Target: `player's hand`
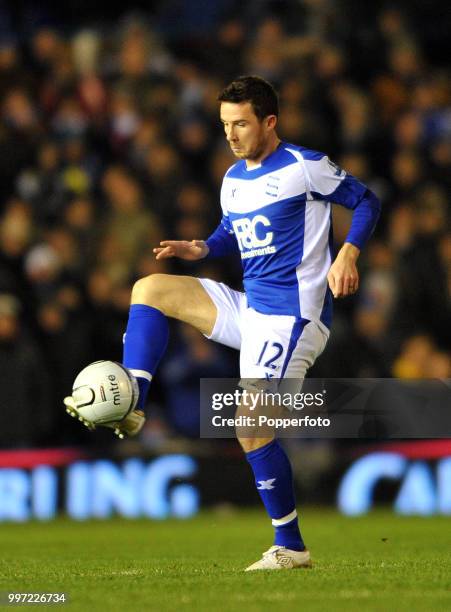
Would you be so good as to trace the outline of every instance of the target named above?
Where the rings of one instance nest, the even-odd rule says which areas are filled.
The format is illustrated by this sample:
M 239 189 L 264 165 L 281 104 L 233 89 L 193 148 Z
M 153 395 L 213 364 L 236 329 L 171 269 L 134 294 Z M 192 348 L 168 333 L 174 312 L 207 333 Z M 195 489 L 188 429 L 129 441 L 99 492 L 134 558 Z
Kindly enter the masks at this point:
M 330 269 L 327 277 L 330 288 L 335 298 L 345 297 L 353 294 L 358 290 L 359 282 L 359 276 L 356 263 L 360 250 L 350 243 L 345 243 L 337 256 Z
M 180 241 L 173 241 L 169 240 L 160 242 L 160 247 L 153 248 L 153 251 L 156 255 L 157 260 L 165 259 L 173 257 L 177 257 L 186 260 L 193 261 L 203 259 L 208 254 L 209 250 L 204 240 Z

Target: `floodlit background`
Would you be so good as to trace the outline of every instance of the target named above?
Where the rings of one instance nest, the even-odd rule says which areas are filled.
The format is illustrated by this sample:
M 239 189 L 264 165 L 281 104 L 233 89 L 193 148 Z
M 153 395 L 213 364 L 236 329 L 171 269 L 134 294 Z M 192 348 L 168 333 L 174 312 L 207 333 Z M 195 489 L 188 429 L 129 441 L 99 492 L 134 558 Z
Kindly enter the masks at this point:
M 256 503 L 250 473 L 235 442 L 198 440 L 198 378 L 237 376 L 237 354 L 207 341 L 189 327 L 173 322 L 170 345 L 150 394 L 148 423 L 138 439 L 117 443 L 106 430 L 90 434 L 66 415 L 62 403 L 78 370 L 95 359 L 120 360 L 131 286 L 138 277 L 157 272 L 208 276 L 240 288 L 240 261 L 236 259 L 204 263 L 156 262 L 150 250 L 162 239 L 206 238 L 220 220 L 219 191 L 223 174 L 233 161 L 219 124 L 216 96 L 225 84 L 239 74 L 259 74 L 274 83 L 280 92 L 281 112 L 278 132 L 283 139 L 328 153 L 334 161 L 364 181 L 381 199 L 383 210 L 375 235 L 360 258 L 361 288 L 355 297 L 336 302 L 332 337 L 311 375 L 335 377 L 451 377 L 450 353 L 451 235 L 449 231 L 451 172 L 451 92 L 446 4 L 439 2 L 364 3 L 351 0 L 247 0 L 160 0 L 109 13 L 92 3 L 71 1 L 57 8 L 49 2 L 0 2 L 0 520 L 52 517 L 60 506 L 73 517 L 106 516 L 113 511 L 132 516 L 188 516 L 204 505 Z M 343 475 L 358 456 L 369 463 L 358 465 L 376 475 L 358 499 L 355 512 L 367 510 L 377 496 L 407 513 L 451 512 L 450 443 L 444 442 L 372 447 L 314 441 L 288 442 L 302 502 L 334 504 L 341 485 L 357 491 Z M 337 248 L 345 238 L 349 221 L 347 210 L 335 209 L 335 236 Z M 149 485 L 148 502 L 139 500 L 131 482 Z M 375 486 L 388 470 L 394 482 L 388 487 Z M 90 489 L 105 491 L 103 498 L 91 500 Z M 375 461 L 374 450 L 392 453 Z

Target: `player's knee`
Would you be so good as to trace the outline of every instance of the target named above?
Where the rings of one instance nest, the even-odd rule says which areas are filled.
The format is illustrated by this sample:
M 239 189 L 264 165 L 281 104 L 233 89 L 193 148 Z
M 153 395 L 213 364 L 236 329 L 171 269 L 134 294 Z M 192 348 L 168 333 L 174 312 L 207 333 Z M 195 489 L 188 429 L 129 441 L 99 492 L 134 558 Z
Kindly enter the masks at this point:
M 133 285 L 131 300 L 132 304 L 143 304 L 163 310 L 165 306 L 165 300 L 167 297 L 167 275 L 163 274 L 153 274 L 140 279 Z
M 242 437 L 238 436 L 238 440 L 244 452 L 247 453 L 251 452 L 269 444 L 274 438 L 272 437 L 265 438 L 255 437 Z

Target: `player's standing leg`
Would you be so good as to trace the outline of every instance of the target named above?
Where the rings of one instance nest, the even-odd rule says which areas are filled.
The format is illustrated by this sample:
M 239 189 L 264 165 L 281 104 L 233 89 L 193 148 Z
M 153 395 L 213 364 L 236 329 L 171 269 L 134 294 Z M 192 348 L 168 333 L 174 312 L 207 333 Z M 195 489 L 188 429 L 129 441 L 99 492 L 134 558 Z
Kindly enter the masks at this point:
M 253 431 L 237 432 L 238 438 L 254 474 L 256 487 L 275 530 L 273 546 L 264 554 L 262 559 L 251 565 L 247 570 L 274 569 L 286 569 L 311 566 L 310 553 L 306 548 L 299 528 L 292 470 L 290 461 L 281 444 L 275 439 L 273 430 L 263 429 L 257 425 Z M 271 367 L 283 377 L 295 378 L 300 384 L 308 369 L 325 347 L 327 337 L 318 325 L 307 320 L 284 317 L 265 316 L 250 309 L 244 314 L 246 323 L 243 335 L 241 361 L 241 371 L 249 377 L 242 380 L 242 385 L 254 391 L 262 386 L 251 377 L 258 375 L 265 389 L 268 383 L 263 377 L 267 374 L 271 374 Z M 263 352 L 269 346 L 273 347 L 268 361 L 263 360 L 264 366 L 269 366 L 268 371 L 261 370 L 261 357 L 260 346 L 256 344 L 255 338 L 265 337 Z M 267 412 L 268 406 L 257 405 L 251 412 L 254 417 Z M 240 405 L 239 414 L 246 413 L 246 408 Z M 271 413 L 275 412 L 277 407 L 271 407 Z
M 257 490 L 274 527 L 274 542 L 272 547 L 264 554 L 262 559 L 248 567 L 247 571 L 263 569 L 280 569 L 300 567 L 307 567 L 311 566 L 310 553 L 306 548 L 299 528 L 291 464 L 282 446 L 272 435 L 267 432 L 262 433 L 256 430 L 251 437 L 241 437 L 238 431 L 239 441 L 245 453 L 254 475 Z M 255 416 L 262 413 L 258 407 L 252 411 Z M 241 409 L 237 414 L 245 414 Z

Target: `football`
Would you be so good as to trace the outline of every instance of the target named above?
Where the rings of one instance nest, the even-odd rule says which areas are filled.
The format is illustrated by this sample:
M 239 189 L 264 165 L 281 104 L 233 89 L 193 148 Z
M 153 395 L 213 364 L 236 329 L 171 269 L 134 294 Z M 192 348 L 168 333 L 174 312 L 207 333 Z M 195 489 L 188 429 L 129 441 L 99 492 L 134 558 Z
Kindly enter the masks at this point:
M 67 412 L 88 424 L 94 425 L 121 421 L 135 408 L 139 392 L 136 380 L 130 372 L 122 365 L 114 361 L 102 360 L 90 364 L 79 373 L 74 382 L 72 392 L 73 406 L 68 406 Z

